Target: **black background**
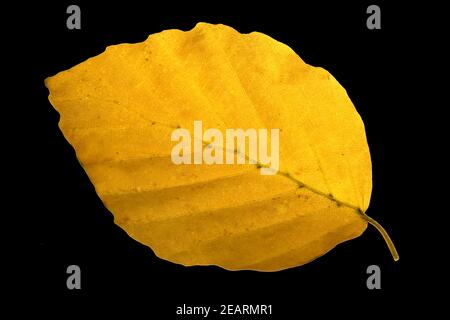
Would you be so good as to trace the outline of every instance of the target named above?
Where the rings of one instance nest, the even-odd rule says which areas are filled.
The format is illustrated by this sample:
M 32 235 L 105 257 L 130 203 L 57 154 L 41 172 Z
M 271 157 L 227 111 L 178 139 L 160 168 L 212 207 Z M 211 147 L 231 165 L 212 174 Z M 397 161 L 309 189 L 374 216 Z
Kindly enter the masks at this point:
M 7 13 L 18 21 L 14 27 L 21 35 L 13 41 L 21 49 L 14 53 L 27 62 L 17 67 L 18 73 L 26 76 L 27 94 L 21 96 L 22 112 L 33 131 L 23 139 L 21 146 L 27 150 L 27 170 L 33 177 L 29 182 L 30 198 L 18 204 L 23 211 L 32 212 L 39 268 L 36 299 L 40 299 L 43 310 L 51 310 L 57 300 L 62 299 L 69 303 L 89 300 L 98 302 L 101 298 L 120 299 L 126 305 L 133 301 L 132 308 L 145 310 L 147 318 L 166 319 L 175 318 L 175 307 L 183 304 L 208 305 L 257 303 L 273 305 L 274 319 L 300 318 L 306 309 L 312 310 L 319 316 L 330 313 L 359 317 L 367 315 L 355 313 L 354 306 L 362 306 L 370 314 L 403 313 L 405 302 L 415 295 L 411 269 L 414 262 L 406 241 L 405 207 L 399 199 L 408 195 L 406 180 L 407 170 L 402 159 L 406 151 L 408 130 L 398 125 L 409 121 L 403 101 L 405 91 L 399 81 L 409 67 L 405 54 L 409 33 L 404 23 L 405 11 L 375 0 L 382 10 L 382 30 L 366 29 L 366 8 L 373 2 L 339 4 L 323 3 L 312 4 L 278 2 L 249 4 L 237 3 L 181 4 L 168 2 L 162 4 L 133 2 L 92 4 L 85 1 L 61 2 L 55 4 L 39 4 L 11 10 Z M 368 214 L 380 222 L 390 234 L 400 254 L 400 261 L 395 263 L 379 233 L 370 225 L 361 237 L 341 244 L 324 256 L 304 266 L 274 273 L 261 273 L 248 271 L 228 272 L 216 267 L 183 267 L 158 259 L 149 248 L 136 242 L 113 223 L 113 216 L 104 207 L 78 161 L 72 148 L 65 140 L 58 127 L 59 116 L 48 101 L 44 79 L 102 52 L 107 46 L 125 42 L 141 42 L 150 34 L 171 28 L 190 30 L 198 21 L 227 24 L 242 32 L 260 31 L 290 46 L 309 64 L 324 67 L 343 85 L 364 120 L 373 162 L 373 194 Z M 80 265 L 82 272 L 82 290 L 66 289 L 66 267 L 72 264 Z M 368 290 L 366 286 L 366 267 L 373 264 L 379 265 L 382 273 L 382 290 Z M 66 7 L 77 3 L 81 8 L 81 30 L 67 30 L 66 25 Z M 28 26 L 19 32 L 19 23 Z

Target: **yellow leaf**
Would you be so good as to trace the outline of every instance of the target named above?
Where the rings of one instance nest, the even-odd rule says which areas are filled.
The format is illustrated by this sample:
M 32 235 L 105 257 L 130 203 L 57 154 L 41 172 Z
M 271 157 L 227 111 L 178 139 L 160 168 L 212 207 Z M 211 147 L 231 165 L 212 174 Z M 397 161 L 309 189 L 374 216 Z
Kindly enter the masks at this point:
M 133 238 L 151 247 L 160 258 L 184 265 L 217 265 L 230 270 L 246 269 L 272 271 L 302 265 L 324 254 L 338 244 L 361 235 L 369 220 L 382 233 L 396 259 L 398 255 L 385 231 L 364 213 L 369 206 L 372 184 L 370 156 L 363 123 L 344 89 L 326 70 L 306 64 L 287 46 L 261 33 L 241 34 L 228 26 L 200 23 L 191 31 L 168 30 L 152 35 L 143 43 L 109 46 L 105 52 L 45 80 L 50 92 L 49 99 L 61 116 L 59 125 L 66 138 L 74 147 L 78 157 L 106 207 L 114 214 L 115 222 Z M 251 157 L 249 145 L 243 150 L 224 148 L 224 153 L 244 157 L 245 164 L 174 164 L 171 154 L 175 144 L 171 135 L 179 127 L 194 133 L 194 121 L 202 121 L 203 130 L 214 128 L 225 134 L 227 129 L 279 129 L 279 167 L 275 175 L 262 175 L 260 171 L 268 165 Z M 194 136 L 191 143 L 201 147 L 190 151 L 198 155 L 214 144 L 201 136 Z M 269 150 L 274 151 L 270 146 L 275 139 L 269 136 Z M 188 154 L 190 160 L 196 156 Z

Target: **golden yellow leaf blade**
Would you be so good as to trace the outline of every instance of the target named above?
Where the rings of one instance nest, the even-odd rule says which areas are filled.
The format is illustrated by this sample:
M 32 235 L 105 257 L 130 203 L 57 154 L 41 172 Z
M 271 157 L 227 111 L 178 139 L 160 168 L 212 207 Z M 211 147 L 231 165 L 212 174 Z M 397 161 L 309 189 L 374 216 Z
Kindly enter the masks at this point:
M 50 92 L 49 100 L 61 116 L 60 127 L 68 141 L 73 145 L 82 164 L 107 208 L 114 214 L 116 223 L 122 227 L 135 239 L 150 246 L 160 258 L 186 265 L 218 265 L 230 270 L 249 269 L 269 271 L 285 269 L 306 263 L 322 255 L 341 242 L 359 236 L 367 227 L 367 219 L 357 212 L 365 212 L 369 204 L 372 185 L 370 156 L 363 123 L 342 86 L 325 70 L 307 65 L 287 46 L 261 33 L 241 34 L 228 26 L 200 23 L 191 31 L 168 30 L 152 35 L 143 43 L 111 46 L 103 53 L 45 80 Z M 175 165 L 171 159 L 171 132 L 177 128 L 186 128 L 192 131 L 195 120 L 202 120 L 204 128 L 216 128 L 223 131 L 229 128 L 280 128 L 280 175 L 261 176 L 258 166 L 251 164 L 217 165 Z

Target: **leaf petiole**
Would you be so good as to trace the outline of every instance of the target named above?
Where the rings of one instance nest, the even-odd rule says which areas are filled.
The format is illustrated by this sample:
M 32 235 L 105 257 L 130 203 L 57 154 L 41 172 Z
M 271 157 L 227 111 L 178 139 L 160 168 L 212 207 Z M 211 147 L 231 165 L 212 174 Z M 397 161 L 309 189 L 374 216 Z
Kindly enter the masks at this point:
M 375 220 L 360 210 L 358 210 L 358 212 L 364 219 L 378 230 L 382 236 L 386 243 L 389 249 L 394 260 L 394 261 L 398 261 L 399 259 L 399 255 L 396 249 L 394 244 L 386 230 Z

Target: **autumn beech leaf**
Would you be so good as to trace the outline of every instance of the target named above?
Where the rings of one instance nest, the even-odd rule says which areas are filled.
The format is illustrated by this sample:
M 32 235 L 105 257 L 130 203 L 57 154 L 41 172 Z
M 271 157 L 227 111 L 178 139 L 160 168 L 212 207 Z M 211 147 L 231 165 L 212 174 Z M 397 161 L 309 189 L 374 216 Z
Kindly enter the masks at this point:
M 152 35 L 143 43 L 112 45 L 104 52 L 44 81 L 50 92 L 49 100 L 60 115 L 59 125 L 67 141 L 74 147 L 77 156 L 104 204 L 114 215 L 115 222 L 136 240 L 151 247 L 160 258 L 184 265 L 217 265 L 229 270 L 275 271 L 302 265 L 322 256 L 338 244 L 361 235 L 369 222 L 381 232 L 396 260 L 398 255 L 388 235 L 380 225 L 365 214 L 369 204 L 372 186 L 371 161 L 363 123 L 343 87 L 324 69 L 308 65 L 289 47 L 261 33 L 241 34 L 228 26 L 199 23 L 190 31 L 168 30 Z

